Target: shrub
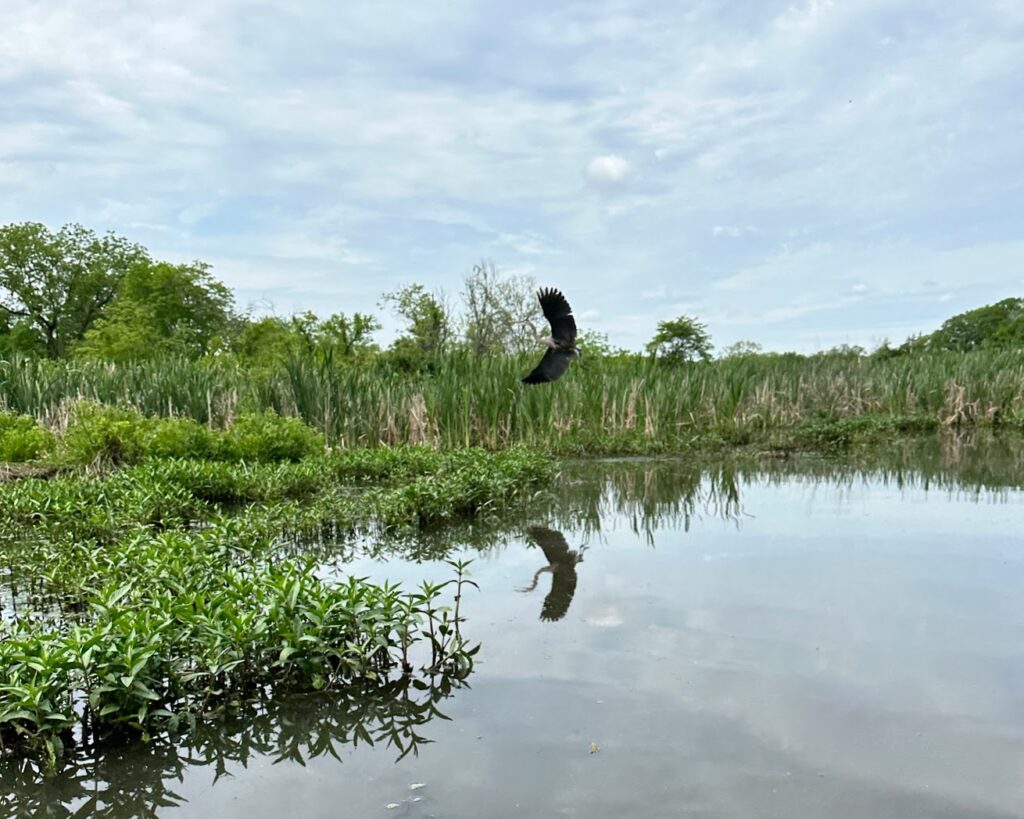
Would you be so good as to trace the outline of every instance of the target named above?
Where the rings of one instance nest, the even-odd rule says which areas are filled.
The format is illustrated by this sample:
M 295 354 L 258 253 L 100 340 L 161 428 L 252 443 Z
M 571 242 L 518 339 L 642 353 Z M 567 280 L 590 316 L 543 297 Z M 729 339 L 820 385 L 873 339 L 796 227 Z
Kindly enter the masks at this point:
M 189 418 L 172 417 L 174 418 L 151 419 L 144 436 L 145 455 L 152 457 L 205 459 L 215 456 L 217 449 L 217 435 L 208 428 Z
M 272 412 L 243 415 L 226 431 L 213 431 L 189 418 L 146 418 L 135 410 L 113 407 L 88 401 L 80 401 L 73 406 L 65 434 L 59 446 L 60 459 L 71 464 L 133 464 L 146 457 L 181 458 L 267 462 L 276 461 L 297 461 L 323 450 L 323 437 L 297 418 L 279 416 Z
M 144 455 L 145 421 L 137 412 L 88 401 L 78 401 L 71 407 L 66 430 L 59 447 L 59 454 L 62 460 L 74 464 L 108 463 L 115 464 L 135 462 Z
M 54 440 L 52 434 L 29 416 L 4 412 L 0 412 L 0 461 L 11 462 L 23 462 L 37 459 L 52 451 Z
M 229 460 L 264 461 L 296 461 L 324 450 L 323 437 L 298 418 L 280 416 L 271 411 L 263 414 L 242 414 L 221 439 L 220 457 Z

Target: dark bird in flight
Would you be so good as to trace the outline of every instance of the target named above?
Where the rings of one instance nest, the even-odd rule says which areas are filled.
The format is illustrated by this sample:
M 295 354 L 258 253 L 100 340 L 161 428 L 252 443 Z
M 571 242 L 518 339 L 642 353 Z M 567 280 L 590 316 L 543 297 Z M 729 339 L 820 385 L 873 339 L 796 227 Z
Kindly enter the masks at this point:
M 542 573 L 548 572 L 552 573 L 552 583 L 550 591 L 543 602 L 540 619 L 546 621 L 557 621 L 564 617 L 573 598 L 577 582 L 576 565 L 582 561 L 586 545 L 581 546 L 578 551 L 571 550 L 563 535 L 559 532 L 546 527 L 535 526 L 527 528 L 527 533 L 530 539 L 541 548 L 549 565 L 538 570 L 530 586 L 519 590 L 521 592 L 532 592 L 536 587 Z
M 522 379 L 523 383 L 534 384 L 554 381 L 564 374 L 572 360 L 579 357 L 580 353 L 575 343 L 577 331 L 571 308 L 562 293 L 555 289 L 545 288 L 538 291 L 538 297 L 543 313 L 551 328 L 551 336 L 539 338 L 539 342 L 548 348 L 535 369 Z

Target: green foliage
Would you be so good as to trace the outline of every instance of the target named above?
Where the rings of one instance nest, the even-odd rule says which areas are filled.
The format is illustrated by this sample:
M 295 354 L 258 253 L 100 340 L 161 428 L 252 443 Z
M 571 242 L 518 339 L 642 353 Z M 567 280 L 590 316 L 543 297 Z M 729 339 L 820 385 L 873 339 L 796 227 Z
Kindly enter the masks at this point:
M 929 349 L 963 352 L 982 348 L 1019 351 L 1024 348 L 1024 298 L 1008 298 L 994 304 L 961 313 L 945 321 L 939 330 L 919 342 Z
M 907 416 L 897 417 L 865 415 L 841 418 L 823 416 L 807 420 L 793 430 L 790 437 L 792 443 L 824 450 L 842 450 L 857 444 L 878 443 L 903 436 L 933 432 L 940 426 L 937 418 L 925 416 Z
M 681 316 L 675 319 L 659 322 L 656 334 L 646 346 L 648 352 L 661 358 L 666 361 L 676 363 L 694 360 L 709 360 L 712 347 L 709 335 L 704 324 L 689 316 Z
M 213 352 L 221 346 L 231 324 L 232 296 L 229 289 L 210 275 L 208 266 L 200 262 L 185 266 L 147 260 L 139 260 L 127 270 L 119 285 L 116 297 L 104 316 L 97 320 L 75 347 L 76 356 L 122 361 L 172 354 L 194 357 Z
M 446 447 L 482 446 L 493 450 L 520 443 L 566 453 L 679 451 L 715 439 L 752 443 L 813 418 L 870 415 L 905 417 L 929 416 L 941 425 L 1024 427 L 1024 363 L 1019 354 L 985 349 L 969 353 L 905 353 L 893 356 L 756 354 L 666 368 L 648 357 L 615 354 L 584 358 L 572 377 L 550 390 L 522 390 L 517 380 L 536 363 L 536 355 L 477 357 L 458 349 L 434 359 L 430 371 L 398 371 L 384 355 L 362 366 L 325 365 L 314 355 L 298 355 L 279 365 L 251 369 L 236 359 L 188 360 L 165 359 L 114 366 L 89 362 L 74 365 L 33 359 L 0 360 L 0 404 L 41 419 L 59 418 L 65 411 L 67 396 L 85 395 L 108 404 L 136 407 L 145 417 L 181 416 L 218 430 L 229 426 L 242 415 L 272 410 L 282 417 L 299 417 L 334 448 L 409 443 Z M 204 456 L 204 446 L 162 449 L 168 454 Z
M 528 498 L 553 474 L 550 459 L 518 449 L 492 454 L 478 449 L 448 453 L 422 448 L 343 451 L 297 463 L 255 464 L 159 459 L 96 478 L 77 473 L 48 481 L 27 479 L 0 487 L 0 538 L 11 543 L 5 567 L 36 593 L 30 600 L 56 600 L 59 606 L 32 608 L 0 626 L 0 740 L 5 748 L 37 755 L 53 768 L 71 726 L 89 728 L 97 740 L 187 729 L 199 720 L 275 692 L 337 690 L 344 686 L 386 686 L 421 662 L 425 673 L 465 677 L 477 650 L 462 638 L 460 604 L 469 581 L 466 562 L 451 561 L 454 578 L 409 592 L 355 578 L 323 579 L 312 553 L 292 558 L 282 551 L 283 534 L 332 524 L 336 531 L 381 529 L 418 532 L 437 523 L 484 514 L 504 504 Z M 104 419 L 113 425 L 130 419 L 110 413 Z
M 373 333 L 380 329 L 379 321 L 373 316 L 356 312 L 350 317 L 343 313 L 334 314 L 322 320 L 315 313 L 307 312 L 292 316 L 289 320 L 271 317 L 243 321 L 232 348 L 247 362 L 264 366 L 278 365 L 298 357 L 316 360 L 319 368 L 344 365 L 357 360 L 362 361 L 379 351 L 372 339 Z
M 55 358 L 63 356 L 73 343 L 80 340 L 113 300 L 122 279 L 132 265 L 147 258 L 144 249 L 112 234 L 100 238 L 79 224 L 66 225 L 55 233 L 39 223 L 21 223 L 0 227 L 0 312 L 7 320 L 32 331 L 46 355 Z
M 232 349 L 244 360 L 254 362 L 270 363 L 281 360 L 294 349 L 296 338 L 288 321 L 274 316 L 266 316 L 256 319 L 251 318 L 243 320 L 232 344 Z
M 857 359 L 866 355 L 867 351 L 862 346 L 843 343 L 819 352 L 815 353 L 813 357 L 840 358 Z
M 762 345 L 756 342 L 744 340 L 740 340 L 724 348 L 719 354 L 719 358 L 725 359 L 734 358 L 740 358 L 749 356 L 762 355 L 763 351 Z
M 298 418 L 282 417 L 271 411 L 260 414 L 243 414 L 227 431 L 221 445 L 222 457 L 233 460 L 274 461 L 288 460 L 295 461 L 324 450 L 324 438 Z
M 0 462 L 23 462 L 35 460 L 52 452 L 54 441 L 52 434 L 29 416 L 0 411 Z
M 105 463 L 110 464 L 132 463 L 140 460 L 144 451 L 144 421 L 135 411 L 85 401 L 74 403 L 69 415 L 66 430 L 59 443 L 59 455 L 66 463 L 79 464 Z
M 134 464 L 146 456 L 181 458 L 206 458 L 226 460 L 270 461 L 295 460 L 323 451 L 323 437 L 300 419 L 277 416 L 273 411 L 241 414 L 226 431 L 210 430 L 191 419 L 178 417 L 162 418 L 145 417 L 133 409 L 119 408 L 88 401 L 80 401 L 71 406 L 65 431 L 58 443 L 58 457 L 67 464 Z
M 33 329 L 31 324 L 23 317 L 12 316 L 0 309 L 0 357 L 23 355 L 36 355 L 41 356 L 46 353 L 38 335 Z
M 611 356 L 630 357 L 628 351 L 613 348 L 606 334 L 590 329 L 579 333 L 576 344 L 582 355 L 588 362 L 593 358 L 603 358 Z
M 416 370 L 447 349 L 452 333 L 451 318 L 440 296 L 429 294 L 421 284 L 412 284 L 382 297 L 382 304 L 390 305 L 393 311 L 407 322 L 406 334 L 398 338 L 392 345 L 393 355 L 403 368 Z
M 175 416 L 158 419 L 144 419 L 136 414 L 133 419 L 135 424 L 141 427 L 141 454 L 145 457 L 170 458 L 202 458 L 229 457 L 221 443 L 223 433 L 216 432 L 190 418 Z

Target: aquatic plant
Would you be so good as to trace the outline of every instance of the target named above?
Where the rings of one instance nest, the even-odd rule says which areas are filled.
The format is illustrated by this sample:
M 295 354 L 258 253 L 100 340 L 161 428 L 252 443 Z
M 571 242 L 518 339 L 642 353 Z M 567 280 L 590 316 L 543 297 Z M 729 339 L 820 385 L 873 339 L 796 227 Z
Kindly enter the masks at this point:
M 416 677 L 405 675 L 373 688 L 291 695 L 258 694 L 242 702 L 229 713 L 209 716 L 192 730 L 178 737 L 154 737 L 144 753 L 130 745 L 94 742 L 86 735 L 74 756 L 64 755 L 59 780 L 40 776 L 39 761 L 30 757 L 11 758 L 0 769 L 0 815 L 69 816 L 68 805 L 74 804 L 79 815 L 121 817 L 151 817 L 187 801 L 176 790 L 187 767 L 198 766 L 208 769 L 214 781 L 250 765 L 256 758 L 303 763 L 329 754 L 338 760 L 345 748 L 362 744 L 389 748 L 397 761 L 408 755 L 418 755 L 420 747 L 433 741 L 426 737 L 431 721 L 449 719 L 442 710 L 445 702 L 466 684 L 451 675 Z
M 469 674 L 475 649 L 461 633 L 463 591 L 471 584 L 465 562 L 452 561 L 453 580 L 408 591 L 350 576 L 324 580 L 314 554 L 284 554 L 287 533 L 331 525 L 334 536 L 357 531 L 423 529 L 445 522 L 484 515 L 532 494 L 552 473 L 551 460 L 519 449 L 498 453 L 409 448 L 330 453 L 295 463 L 255 463 L 157 459 L 112 472 L 67 474 L 48 480 L 27 478 L 0 487 L 0 543 L 16 609 L 4 624 L 0 652 L 0 747 L 41 756 L 55 767 L 66 742 L 184 730 L 260 692 L 324 691 L 354 684 L 375 686 L 416 670 L 459 677 Z

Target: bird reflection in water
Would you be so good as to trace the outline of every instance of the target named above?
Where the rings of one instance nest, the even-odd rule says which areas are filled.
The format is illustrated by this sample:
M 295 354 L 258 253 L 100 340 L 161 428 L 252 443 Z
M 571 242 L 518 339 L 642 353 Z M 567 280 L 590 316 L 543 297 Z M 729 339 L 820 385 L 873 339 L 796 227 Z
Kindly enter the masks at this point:
M 540 619 L 546 621 L 557 621 L 564 617 L 571 603 L 577 583 L 576 565 L 582 561 L 587 545 L 583 545 L 577 550 L 572 550 L 561 532 L 546 527 L 534 526 L 526 529 L 530 539 L 541 548 L 549 564 L 536 572 L 531 585 L 518 590 L 525 593 L 532 592 L 536 587 L 542 574 L 548 571 L 552 576 L 551 589 L 543 602 Z

